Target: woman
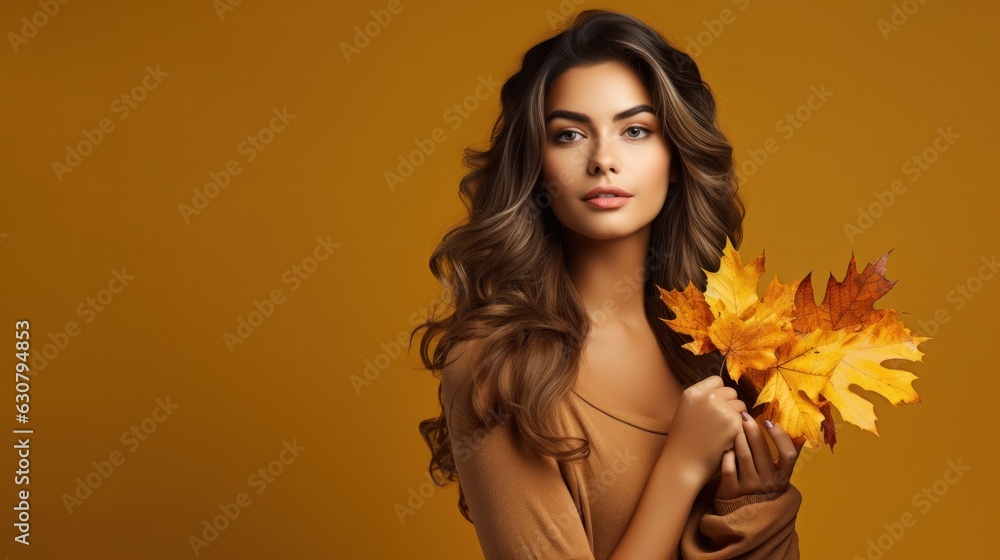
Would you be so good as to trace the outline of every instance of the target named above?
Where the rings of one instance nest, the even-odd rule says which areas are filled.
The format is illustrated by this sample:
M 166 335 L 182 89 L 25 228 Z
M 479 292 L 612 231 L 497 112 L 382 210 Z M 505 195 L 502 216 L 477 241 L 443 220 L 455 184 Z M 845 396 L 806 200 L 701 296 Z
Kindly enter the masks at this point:
M 667 43 L 656 31 L 629 15 L 588 9 L 577 16 L 570 28 L 531 48 L 501 90 L 501 112 L 486 151 L 467 150 L 466 163 L 472 170 L 459 184 L 469 221 L 447 232 L 429 261 L 451 302 L 449 317 L 428 317 L 419 352 L 427 369 L 441 371 L 441 416 L 421 422 L 420 429 L 433 454 L 429 470 L 440 484 L 459 481 L 459 509 L 474 526 L 487 559 L 536 558 L 645 559 L 799 558 L 794 524 L 802 496 L 788 480 L 801 446 L 776 425 L 762 429 L 746 412 L 757 396 L 751 386 L 729 380 L 718 356 L 697 356 L 679 347 L 686 341 L 659 320 L 673 315 L 659 299 L 657 287 L 682 289 L 690 280 L 704 290 L 707 271 L 717 268 L 727 236 L 739 246 L 745 210 L 736 192 L 732 148 L 717 127 L 714 98 L 693 60 Z M 767 437 L 781 456 L 775 463 Z

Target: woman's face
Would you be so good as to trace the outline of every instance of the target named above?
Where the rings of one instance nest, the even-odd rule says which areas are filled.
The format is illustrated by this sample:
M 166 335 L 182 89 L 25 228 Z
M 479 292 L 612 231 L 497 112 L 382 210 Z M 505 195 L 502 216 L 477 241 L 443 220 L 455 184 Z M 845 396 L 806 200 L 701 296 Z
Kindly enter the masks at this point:
M 594 239 L 612 239 L 629 235 L 651 223 L 665 202 L 668 184 L 677 180 L 677 170 L 671 167 L 670 146 L 663 133 L 648 92 L 632 69 L 620 62 L 612 61 L 588 66 L 573 67 L 560 74 L 551 84 L 545 100 L 546 135 L 542 171 L 542 186 L 549 194 L 553 212 L 565 227 L 581 235 Z M 621 190 L 615 198 L 592 198 L 597 187 L 613 187 Z

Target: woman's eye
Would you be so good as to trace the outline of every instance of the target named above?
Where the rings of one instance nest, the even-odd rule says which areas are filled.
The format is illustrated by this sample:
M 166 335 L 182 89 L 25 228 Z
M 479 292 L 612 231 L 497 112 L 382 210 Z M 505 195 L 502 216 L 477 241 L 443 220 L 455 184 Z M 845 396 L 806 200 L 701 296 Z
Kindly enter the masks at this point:
M 645 127 L 637 125 L 626 127 L 626 136 L 631 139 L 642 139 L 652 133 L 651 130 Z M 562 143 L 572 143 L 581 138 L 583 134 L 574 130 L 563 130 L 555 136 L 555 141 Z
M 636 138 L 634 139 L 642 138 L 652 132 L 644 127 L 634 125 L 626 128 L 626 133 L 629 138 Z M 629 134 L 632 132 L 636 132 L 640 135 L 635 135 Z
M 570 130 L 566 130 L 559 132 L 556 136 L 556 140 L 561 142 L 568 143 L 572 142 L 576 140 L 576 138 L 572 138 L 566 139 L 564 135 L 570 134 L 570 135 L 574 134 L 579 135 L 580 133 L 576 131 Z

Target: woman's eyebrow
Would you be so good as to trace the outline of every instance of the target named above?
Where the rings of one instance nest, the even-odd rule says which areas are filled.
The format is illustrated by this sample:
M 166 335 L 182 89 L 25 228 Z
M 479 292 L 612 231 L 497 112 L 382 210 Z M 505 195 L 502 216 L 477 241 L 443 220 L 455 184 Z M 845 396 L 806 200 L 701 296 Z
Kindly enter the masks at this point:
M 586 115 L 581 113 L 563 110 L 554 110 L 547 115 L 545 119 L 546 123 L 556 118 L 562 118 L 587 124 L 592 124 L 591 119 Z M 655 115 L 655 109 L 649 105 L 641 104 L 614 115 L 613 120 L 616 121 L 622 120 L 642 112 L 647 112 Z

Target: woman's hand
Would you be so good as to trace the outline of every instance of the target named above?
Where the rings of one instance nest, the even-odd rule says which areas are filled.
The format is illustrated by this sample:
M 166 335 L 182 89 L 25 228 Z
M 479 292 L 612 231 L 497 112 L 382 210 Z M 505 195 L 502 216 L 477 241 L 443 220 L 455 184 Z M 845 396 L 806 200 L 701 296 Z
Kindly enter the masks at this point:
M 702 486 L 718 472 L 723 454 L 727 449 L 732 447 L 735 438 L 743 435 L 741 413 L 746 411 L 746 406 L 739 398 L 735 389 L 725 386 L 722 377 L 718 375 L 712 375 L 692 385 L 683 391 L 668 434 L 663 453 L 670 456 L 669 462 L 682 471 L 692 484 Z
M 768 429 L 768 434 L 777 449 L 779 456 L 776 464 L 769 449 L 762 429 L 750 415 L 743 411 L 743 430 L 735 437 L 735 447 L 726 451 L 723 456 L 721 466 L 721 480 L 716 492 L 716 499 L 731 499 L 750 494 L 782 492 L 787 488 L 794 466 L 805 440 L 804 436 L 793 439 L 777 423 Z

